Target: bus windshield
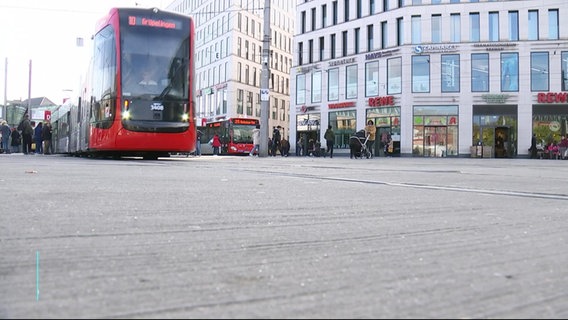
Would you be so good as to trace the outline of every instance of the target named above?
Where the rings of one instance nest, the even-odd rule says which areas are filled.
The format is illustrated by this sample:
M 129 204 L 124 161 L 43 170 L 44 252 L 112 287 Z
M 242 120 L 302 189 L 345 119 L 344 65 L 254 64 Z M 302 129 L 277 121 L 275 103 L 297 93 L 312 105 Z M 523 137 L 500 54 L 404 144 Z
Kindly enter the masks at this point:
M 256 126 L 246 125 L 234 125 L 233 128 L 233 143 L 253 143 L 252 132 L 252 131 L 255 127 Z
M 142 98 L 153 99 L 157 96 L 161 99 L 178 100 L 184 100 L 188 99 L 189 36 L 176 30 L 129 28 L 123 26 L 121 39 L 122 51 L 122 96 L 129 98 Z

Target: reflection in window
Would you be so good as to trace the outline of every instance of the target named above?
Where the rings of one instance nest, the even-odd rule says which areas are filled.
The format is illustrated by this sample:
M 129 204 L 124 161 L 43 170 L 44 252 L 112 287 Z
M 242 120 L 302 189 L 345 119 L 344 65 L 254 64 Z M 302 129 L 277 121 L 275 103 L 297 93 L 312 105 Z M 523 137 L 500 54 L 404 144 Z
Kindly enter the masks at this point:
M 501 91 L 518 91 L 518 53 L 501 53 Z
M 568 52 L 562 52 L 561 55 L 561 85 L 562 91 L 568 91 Z
M 453 55 L 442 55 L 442 68 L 441 72 L 442 84 L 441 86 L 442 92 L 460 92 L 460 57 L 457 53 Z
M 338 68 L 328 69 L 328 101 L 337 101 L 339 97 L 339 72 Z
M 356 130 L 356 110 L 343 110 L 341 111 L 333 112 L 329 112 L 329 122 L 332 126 L 335 134 L 335 146 L 338 148 L 349 148 L 349 139 L 353 134 Z
M 471 88 L 472 92 L 489 92 L 489 54 L 485 53 L 480 53 L 478 54 L 471 54 Z
M 387 66 L 387 94 L 400 94 L 402 89 L 402 77 L 401 79 L 402 71 L 402 57 L 397 57 L 399 58 L 394 58 L 388 59 Z
M 549 40 L 558 40 L 559 38 L 559 22 L 558 9 L 549 9 L 548 13 L 549 23 L 548 27 L 549 35 Z
M 549 56 L 548 52 L 531 52 L 531 91 L 549 91 Z
M 441 35 L 442 21 L 441 16 L 440 14 L 436 14 L 431 16 L 431 39 L 432 43 L 441 43 Z
M 538 35 L 539 31 L 538 26 L 538 10 L 529 10 L 528 15 L 528 40 L 538 40 Z
M 320 102 L 321 102 L 322 96 L 322 84 L 321 71 L 317 71 L 319 72 L 314 72 L 312 75 L 312 84 L 311 86 L 312 96 L 311 98 L 313 103 Z
M 379 70 L 379 61 L 370 62 L 365 65 L 365 79 L 366 83 L 365 92 L 365 96 L 375 96 L 379 94 L 379 78 L 378 74 Z
M 517 41 L 519 40 L 518 11 L 510 11 L 509 14 L 509 41 Z
M 458 13 L 454 13 L 449 16 L 451 17 L 450 24 L 450 41 L 453 42 L 461 42 L 461 21 L 460 14 Z
M 297 84 L 296 89 L 296 105 L 305 104 L 306 100 L 306 96 L 305 87 L 306 83 L 305 82 L 305 75 L 303 74 L 299 74 L 301 75 L 297 75 L 296 84 Z
M 475 42 L 479 42 L 480 40 L 480 16 L 478 12 L 474 12 L 469 14 L 470 18 L 470 41 Z
M 346 69 L 346 98 L 348 99 L 352 99 L 357 98 L 358 81 L 357 76 L 358 78 L 357 69 L 358 65 L 351 65 L 353 66 L 348 66 Z
M 430 92 L 430 82 L 429 84 L 430 77 L 430 73 L 429 56 L 424 56 L 412 56 L 412 92 Z
M 497 12 L 490 12 L 489 15 L 489 36 L 488 34 L 489 41 L 499 41 L 499 13 Z

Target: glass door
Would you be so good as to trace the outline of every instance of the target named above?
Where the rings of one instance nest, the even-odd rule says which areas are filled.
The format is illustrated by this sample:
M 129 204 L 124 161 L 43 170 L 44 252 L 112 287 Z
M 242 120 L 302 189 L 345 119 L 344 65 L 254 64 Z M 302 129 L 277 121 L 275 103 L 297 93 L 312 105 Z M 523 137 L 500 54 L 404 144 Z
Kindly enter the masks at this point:
M 446 148 L 447 136 L 447 126 L 428 126 L 424 128 L 424 157 L 445 157 L 447 152 Z

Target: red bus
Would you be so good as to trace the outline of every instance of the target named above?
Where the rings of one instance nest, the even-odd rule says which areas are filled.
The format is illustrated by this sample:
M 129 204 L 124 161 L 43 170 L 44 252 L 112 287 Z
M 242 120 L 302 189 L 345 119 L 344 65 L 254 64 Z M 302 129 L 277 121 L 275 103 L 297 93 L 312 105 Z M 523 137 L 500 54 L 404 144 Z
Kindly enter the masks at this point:
M 195 151 L 196 131 L 194 116 L 194 22 L 190 16 L 153 8 L 112 8 L 106 16 L 98 22 L 93 39 L 93 51 L 86 80 L 77 103 L 66 107 L 57 118 L 65 121 L 65 130 L 56 130 L 53 141 L 69 141 L 55 151 L 93 156 L 141 156 L 148 160 L 176 153 L 187 153 Z
M 259 119 L 245 118 L 230 118 L 226 119 L 210 122 L 199 128 L 203 133 L 201 139 L 201 154 L 213 154 L 213 149 L 210 142 L 216 132 L 219 135 L 222 145 L 220 149 L 220 154 L 235 155 L 248 155 L 254 146 L 253 144 L 252 131 L 259 123 Z

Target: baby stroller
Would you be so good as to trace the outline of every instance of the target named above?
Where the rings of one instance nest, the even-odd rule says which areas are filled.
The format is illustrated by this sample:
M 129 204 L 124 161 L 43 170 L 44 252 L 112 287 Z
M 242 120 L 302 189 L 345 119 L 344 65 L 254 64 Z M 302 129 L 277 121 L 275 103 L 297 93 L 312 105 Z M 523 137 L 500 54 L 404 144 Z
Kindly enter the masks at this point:
M 350 137 L 349 145 L 350 147 L 350 158 L 361 158 L 361 159 L 365 158 L 369 159 L 373 156 L 370 151 L 367 147 L 368 135 L 367 137 L 364 130 L 360 130 Z

